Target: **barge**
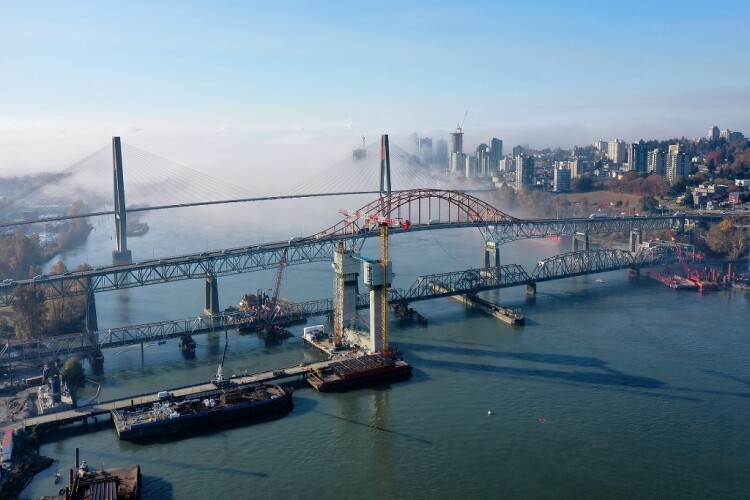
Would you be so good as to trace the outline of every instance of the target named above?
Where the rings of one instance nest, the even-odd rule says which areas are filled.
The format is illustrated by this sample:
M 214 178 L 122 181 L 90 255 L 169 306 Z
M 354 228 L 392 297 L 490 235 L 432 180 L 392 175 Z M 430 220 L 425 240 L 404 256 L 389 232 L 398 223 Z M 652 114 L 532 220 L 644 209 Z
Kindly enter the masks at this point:
M 411 376 L 412 367 L 409 363 L 388 354 L 377 353 L 358 357 L 345 359 L 331 364 L 321 369 L 313 369 L 307 378 L 308 382 L 312 387 L 321 392 L 329 392 L 348 389 L 357 386 L 365 385 L 374 382 L 383 382 L 407 379 Z
M 694 290 L 698 288 L 698 285 L 694 282 L 676 275 L 669 276 L 655 272 L 649 271 L 647 276 L 667 286 L 676 290 Z
M 211 390 L 181 398 L 175 398 L 169 393 L 165 395 L 166 399 L 149 405 L 135 406 L 122 410 L 111 410 L 112 418 L 119 438 L 123 440 L 136 440 L 178 432 L 198 427 L 209 426 L 228 421 L 247 420 L 282 412 L 292 406 L 292 387 L 256 383 L 242 386 L 236 385 Z

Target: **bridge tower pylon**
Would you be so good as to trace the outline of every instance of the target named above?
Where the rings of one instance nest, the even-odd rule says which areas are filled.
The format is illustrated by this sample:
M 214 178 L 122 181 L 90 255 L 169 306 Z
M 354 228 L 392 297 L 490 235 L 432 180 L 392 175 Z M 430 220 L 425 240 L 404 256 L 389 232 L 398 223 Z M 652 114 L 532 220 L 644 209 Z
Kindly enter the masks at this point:
M 355 260 L 351 250 L 345 250 L 343 241 L 339 241 L 334 256 L 334 261 L 333 266 L 335 275 L 334 284 L 334 345 L 338 347 L 341 345 L 345 329 L 350 321 L 356 316 L 356 297 L 358 290 L 358 271 L 359 265 Z
M 113 265 L 132 263 L 132 253 L 127 247 L 127 222 L 123 173 L 123 167 L 120 137 L 112 137 L 113 166 L 114 188 L 114 210 L 115 222 L 116 248 L 112 253 Z

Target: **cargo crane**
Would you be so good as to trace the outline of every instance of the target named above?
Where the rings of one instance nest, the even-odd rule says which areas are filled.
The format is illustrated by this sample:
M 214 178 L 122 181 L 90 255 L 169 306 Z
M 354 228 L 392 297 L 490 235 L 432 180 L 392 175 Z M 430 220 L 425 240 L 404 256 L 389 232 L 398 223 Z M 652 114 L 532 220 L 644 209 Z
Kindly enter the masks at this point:
M 678 257 L 678 259 L 687 279 L 695 283 L 698 287 L 700 291 L 710 290 L 714 290 L 718 289 L 718 285 L 714 282 L 707 281 L 703 281 L 698 270 L 691 270 L 683 254 L 681 246 L 676 240 L 674 232 L 670 229 L 669 234 L 673 246 Z

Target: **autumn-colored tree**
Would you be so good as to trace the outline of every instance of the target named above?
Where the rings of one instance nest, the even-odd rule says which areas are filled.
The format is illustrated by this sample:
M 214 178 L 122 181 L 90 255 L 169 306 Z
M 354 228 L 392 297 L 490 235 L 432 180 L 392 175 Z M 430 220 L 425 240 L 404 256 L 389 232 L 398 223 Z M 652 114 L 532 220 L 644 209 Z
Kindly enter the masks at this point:
M 730 219 L 724 219 L 721 223 L 713 225 L 710 227 L 706 235 L 706 243 L 711 252 L 720 255 L 725 255 L 731 259 L 736 259 L 743 255 L 747 252 L 747 245 L 748 233 L 746 229 L 735 226 Z
M 16 287 L 13 303 L 14 323 L 17 336 L 22 339 L 28 340 L 42 337 L 47 329 L 46 312 L 44 292 L 33 284 Z

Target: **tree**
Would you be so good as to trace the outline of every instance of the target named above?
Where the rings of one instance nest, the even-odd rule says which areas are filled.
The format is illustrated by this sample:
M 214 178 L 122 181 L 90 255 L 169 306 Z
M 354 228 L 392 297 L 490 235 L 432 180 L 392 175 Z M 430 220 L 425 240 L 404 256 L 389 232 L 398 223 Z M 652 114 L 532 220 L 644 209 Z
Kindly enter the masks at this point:
M 16 288 L 13 304 L 14 322 L 17 336 L 22 339 L 28 340 L 42 337 L 46 331 L 47 326 L 45 300 L 44 292 L 33 284 L 21 286 Z
M 67 384 L 69 388 L 79 387 L 83 385 L 85 381 L 85 371 L 78 359 L 73 357 L 73 358 L 68 359 L 60 371 L 60 376 L 63 382 Z
M 729 219 L 725 219 L 721 223 L 712 225 L 707 232 L 705 240 L 710 251 L 719 255 L 725 255 L 732 259 L 738 258 L 747 252 L 747 232 L 744 228 L 736 227 Z
M 639 203 L 641 207 L 642 212 L 654 212 L 658 210 L 659 204 L 658 200 L 652 196 L 643 196 L 639 199 Z

